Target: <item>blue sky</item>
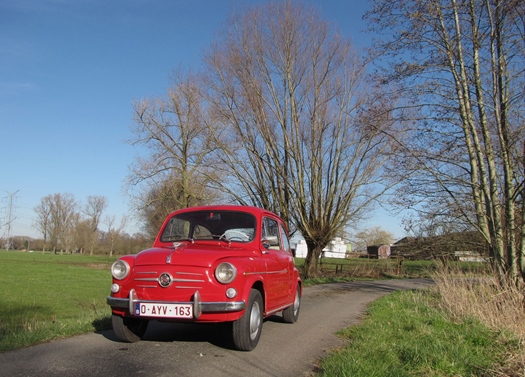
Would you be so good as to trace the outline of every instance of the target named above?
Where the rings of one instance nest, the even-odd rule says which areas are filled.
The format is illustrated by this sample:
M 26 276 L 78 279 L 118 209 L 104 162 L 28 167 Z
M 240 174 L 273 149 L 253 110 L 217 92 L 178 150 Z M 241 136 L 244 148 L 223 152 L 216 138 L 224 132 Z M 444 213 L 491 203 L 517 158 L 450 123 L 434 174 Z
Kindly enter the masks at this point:
M 264 2 L 256 0 L 1 0 L 0 6 L 0 150 L 2 154 L 0 165 L 0 237 L 5 236 L 7 229 L 8 197 L 15 192 L 11 235 L 39 236 L 32 228 L 35 215 L 33 209 L 46 194 L 71 193 L 82 204 L 92 195 L 106 196 L 109 205 L 104 215 L 115 215 L 118 219 L 129 212 L 129 202 L 122 185 L 137 152 L 126 141 L 131 137 L 132 105 L 134 100 L 165 95 L 170 75 L 178 67 L 199 67 L 203 51 L 212 43 L 218 30 L 223 28 L 233 9 Z M 371 38 L 362 32 L 365 26 L 361 20 L 367 4 L 362 0 L 311 0 L 321 11 L 325 18 L 336 23 L 357 45 L 364 48 Z M 391 218 L 371 222 L 401 237 L 398 221 Z M 131 233 L 137 229 L 132 220 L 127 229 Z

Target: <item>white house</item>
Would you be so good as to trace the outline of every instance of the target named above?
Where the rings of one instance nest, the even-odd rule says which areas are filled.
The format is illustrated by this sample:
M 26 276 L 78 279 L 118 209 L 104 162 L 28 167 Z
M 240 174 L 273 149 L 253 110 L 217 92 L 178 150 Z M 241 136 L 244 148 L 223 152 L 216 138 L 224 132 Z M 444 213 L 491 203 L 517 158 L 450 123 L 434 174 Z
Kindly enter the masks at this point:
M 330 241 L 328 245 L 323 250 L 322 257 L 333 258 L 345 258 L 347 250 L 350 245 L 346 245 L 340 237 L 336 237 L 334 240 Z M 307 247 L 306 243 L 304 239 L 299 239 L 295 244 L 295 256 L 299 258 L 305 258 L 307 255 Z M 294 246 L 292 243 L 292 249 Z

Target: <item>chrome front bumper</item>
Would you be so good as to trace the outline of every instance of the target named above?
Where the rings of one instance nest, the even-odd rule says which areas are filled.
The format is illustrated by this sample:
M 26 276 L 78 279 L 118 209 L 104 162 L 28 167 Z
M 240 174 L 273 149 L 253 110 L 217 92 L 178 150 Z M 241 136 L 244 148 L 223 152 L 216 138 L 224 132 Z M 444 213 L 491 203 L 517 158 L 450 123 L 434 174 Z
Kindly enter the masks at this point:
M 193 305 L 193 314 L 195 319 L 198 319 L 202 313 L 210 313 L 233 312 L 244 310 L 245 306 L 244 301 L 232 302 L 201 302 L 200 292 L 196 291 L 191 302 L 162 302 L 151 300 L 139 300 L 134 289 L 132 289 L 129 294 L 129 298 L 117 298 L 110 296 L 107 297 L 107 304 L 113 308 L 123 308 L 128 309 L 130 313 L 134 313 L 134 307 L 136 302 L 148 303 L 171 304 L 189 304 Z

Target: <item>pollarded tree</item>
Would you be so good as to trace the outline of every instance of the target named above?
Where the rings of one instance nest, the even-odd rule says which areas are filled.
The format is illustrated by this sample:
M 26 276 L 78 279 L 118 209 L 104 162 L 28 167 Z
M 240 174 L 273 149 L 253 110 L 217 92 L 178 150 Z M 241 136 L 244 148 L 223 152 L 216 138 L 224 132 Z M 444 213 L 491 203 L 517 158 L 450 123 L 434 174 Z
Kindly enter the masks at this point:
M 488 244 L 500 277 L 518 281 L 525 278 L 525 184 L 525 126 L 524 120 L 525 50 L 524 28 L 525 4 L 522 0 L 375 0 L 373 9 L 367 17 L 378 32 L 390 37 L 375 45 L 375 51 L 384 54 L 389 65 L 380 79 L 396 86 L 412 109 L 418 108 L 417 117 L 407 118 L 407 108 L 397 108 L 396 112 L 406 121 L 410 120 L 414 126 L 409 143 L 404 144 L 404 159 L 399 166 L 399 174 L 406 174 L 404 197 L 407 205 L 424 210 L 425 219 L 447 218 L 456 223 L 460 220 L 478 230 Z
M 238 202 L 264 207 L 275 211 L 304 236 L 309 249 L 304 272 L 306 277 L 316 275 L 318 258 L 324 247 L 352 221 L 358 221 L 385 187 L 386 180 L 381 178 L 381 169 L 390 151 L 390 139 L 385 136 L 383 128 L 391 124 L 388 116 L 377 117 L 367 95 L 368 89 L 364 84 L 365 66 L 351 46 L 315 9 L 298 2 L 278 1 L 258 6 L 235 15 L 226 30 L 206 57 L 206 94 L 213 113 L 211 125 L 217 145 L 222 147 L 214 154 L 221 179 L 215 183 Z

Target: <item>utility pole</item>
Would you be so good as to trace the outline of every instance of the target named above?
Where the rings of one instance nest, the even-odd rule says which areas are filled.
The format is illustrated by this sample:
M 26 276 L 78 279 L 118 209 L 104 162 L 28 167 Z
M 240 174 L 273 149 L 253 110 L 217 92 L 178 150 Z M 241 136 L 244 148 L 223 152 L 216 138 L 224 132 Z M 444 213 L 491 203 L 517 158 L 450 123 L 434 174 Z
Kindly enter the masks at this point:
M 5 225 L 7 225 L 7 240 L 5 245 L 4 246 L 4 247 L 8 252 L 11 245 L 11 225 L 17 217 L 14 217 L 14 212 L 15 208 L 14 206 L 14 202 L 16 198 L 16 194 L 21 190 L 18 190 L 13 193 L 7 194 L 9 195 L 3 199 L 7 199 L 8 203 L 7 208 L 7 220 Z

